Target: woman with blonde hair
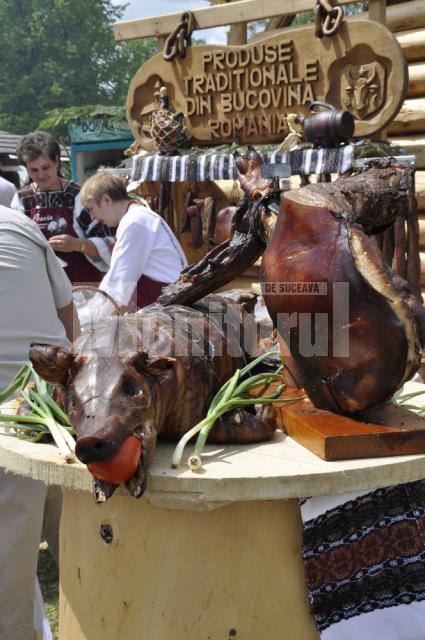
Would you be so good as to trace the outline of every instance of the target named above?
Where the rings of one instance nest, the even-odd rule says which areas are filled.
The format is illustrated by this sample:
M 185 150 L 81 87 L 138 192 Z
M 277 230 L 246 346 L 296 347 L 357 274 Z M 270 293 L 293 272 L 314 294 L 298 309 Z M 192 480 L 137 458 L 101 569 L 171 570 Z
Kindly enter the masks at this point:
M 179 242 L 164 219 L 145 205 L 132 199 L 128 196 L 124 180 L 117 174 L 106 172 L 99 172 L 87 180 L 83 185 L 81 192 L 81 200 L 84 206 L 88 208 L 93 219 L 104 223 L 110 227 L 117 227 L 116 236 L 116 243 L 113 249 L 110 268 L 98 287 L 112 296 L 121 307 L 140 308 L 155 302 L 159 296 L 163 287 L 177 280 L 183 268 L 187 266 L 187 261 Z

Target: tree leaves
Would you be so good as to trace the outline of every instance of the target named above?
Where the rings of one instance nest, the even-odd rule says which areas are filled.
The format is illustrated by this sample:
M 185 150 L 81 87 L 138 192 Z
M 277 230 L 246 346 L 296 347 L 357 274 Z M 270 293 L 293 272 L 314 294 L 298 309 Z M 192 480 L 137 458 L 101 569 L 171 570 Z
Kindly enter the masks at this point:
M 38 127 L 51 111 L 71 108 L 92 109 L 89 105 L 99 105 L 124 107 L 129 84 L 132 77 L 143 62 L 156 53 L 156 41 L 152 39 L 118 44 L 114 41 L 112 24 L 121 18 L 125 7 L 107 0 L 5 0 L 0 0 L 0 19 L 2 27 L 0 34 L 0 129 L 18 133 L 25 133 Z

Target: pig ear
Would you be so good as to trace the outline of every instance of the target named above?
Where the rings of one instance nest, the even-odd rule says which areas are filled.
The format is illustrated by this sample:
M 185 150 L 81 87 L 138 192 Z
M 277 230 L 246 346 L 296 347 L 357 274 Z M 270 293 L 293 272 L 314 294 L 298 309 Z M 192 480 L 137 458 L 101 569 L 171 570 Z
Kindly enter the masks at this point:
M 146 369 L 148 374 L 155 375 L 159 375 L 166 370 L 173 368 L 176 362 L 176 358 L 171 357 L 167 356 L 154 356 L 152 357 L 148 357 L 146 364 Z
M 135 357 L 132 363 L 140 373 L 147 373 L 153 375 L 160 375 L 164 371 L 173 367 L 176 363 L 176 359 L 172 357 L 159 355 L 160 356 L 151 356 L 146 352 L 142 351 Z
M 31 344 L 29 355 L 31 361 L 37 373 L 48 382 L 56 384 L 64 384 L 67 379 L 69 371 L 74 359 L 74 355 L 70 351 L 58 346 L 42 344 Z

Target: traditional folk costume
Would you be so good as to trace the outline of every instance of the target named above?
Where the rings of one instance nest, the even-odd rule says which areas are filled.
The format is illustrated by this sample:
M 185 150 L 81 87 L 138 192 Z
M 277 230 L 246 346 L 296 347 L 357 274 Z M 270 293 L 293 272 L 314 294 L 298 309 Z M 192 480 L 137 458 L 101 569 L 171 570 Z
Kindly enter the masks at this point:
M 81 252 L 56 252 L 56 255 L 66 263 L 65 271 L 73 284 L 80 283 L 98 283 L 102 277 L 102 272 L 108 271 L 114 240 L 108 227 L 102 223 L 92 220 L 87 209 L 81 207 L 79 193 L 80 189 L 79 185 L 72 181 L 63 181 L 63 188 L 59 191 L 39 191 L 33 183 L 19 190 L 12 201 L 11 207 L 20 210 L 32 219 L 47 239 L 55 235 L 66 234 L 83 240 L 88 239 L 96 246 L 99 256 L 95 258 Z
M 143 205 L 130 203 L 129 209 L 120 221 L 116 235 L 117 241 L 113 250 L 110 269 L 103 279 L 99 287 L 114 298 L 120 306 L 128 306 L 131 300 L 138 309 L 155 302 L 159 296 L 163 287 L 177 280 L 183 268 L 187 266 L 187 261 L 182 248 L 169 226 L 160 216 Z
M 425 636 L 425 480 L 373 490 L 310 498 L 300 503 L 304 529 L 303 550 L 307 587 L 311 609 L 321 640 L 423 640 Z

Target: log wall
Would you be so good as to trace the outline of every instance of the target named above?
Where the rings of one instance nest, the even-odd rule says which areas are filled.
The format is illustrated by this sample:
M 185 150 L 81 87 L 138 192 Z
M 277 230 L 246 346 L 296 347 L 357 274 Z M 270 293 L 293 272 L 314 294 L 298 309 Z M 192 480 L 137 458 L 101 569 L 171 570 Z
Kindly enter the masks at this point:
M 397 20 L 389 23 L 390 27 L 400 44 L 408 62 L 409 74 L 409 83 L 407 97 L 400 112 L 388 130 L 388 139 L 404 148 L 407 152 L 415 155 L 417 168 L 416 179 L 416 193 L 418 201 L 419 224 L 420 228 L 421 276 L 422 291 L 425 295 L 425 29 L 422 21 L 417 15 L 416 30 L 407 30 L 411 23 L 412 16 L 419 11 L 421 15 L 425 9 L 425 2 L 421 2 L 421 7 L 417 2 L 411 1 L 397 6 L 400 15 Z
M 416 178 L 420 233 L 421 271 L 422 292 L 425 300 L 425 0 L 411 0 L 386 8 L 386 26 L 393 32 L 399 43 L 408 62 L 409 80 L 407 96 L 400 112 L 387 130 L 388 140 L 404 148 L 407 154 L 415 155 L 417 171 Z M 267 31 L 269 35 L 279 32 L 287 26 L 281 18 L 276 18 L 271 21 Z M 366 12 L 353 17 L 353 19 L 368 18 L 370 14 Z M 252 38 L 255 40 L 263 37 L 265 33 L 261 32 Z M 247 286 L 242 278 L 238 284 Z

